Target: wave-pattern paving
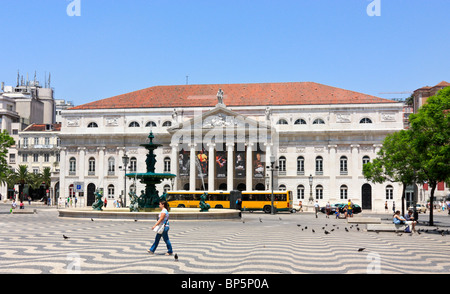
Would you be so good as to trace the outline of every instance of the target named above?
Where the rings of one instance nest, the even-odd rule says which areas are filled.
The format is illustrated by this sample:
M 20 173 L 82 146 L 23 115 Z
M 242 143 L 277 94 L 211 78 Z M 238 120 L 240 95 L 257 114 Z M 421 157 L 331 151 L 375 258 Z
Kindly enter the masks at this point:
M 261 222 L 257 216 L 247 217 L 245 223 L 238 221 L 212 222 L 172 221 L 169 234 L 175 252 L 180 257 L 176 262 L 173 256 L 165 256 L 165 245 L 162 240 L 155 255 L 146 253 L 155 238 L 150 228 L 153 222 L 61 219 L 51 211 L 35 215 L 0 215 L 0 273 L 87 273 L 197 273 L 237 274 L 274 273 L 331 273 L 450 273 L 450 263 L 447 258 L 450 252 L 450 237 L 437 234 L 404 234 L 400 236 L 394 233 L 373 233 L 353 228 L 347 233 L 343 228 L 346 224 L 340 223 L 341 229 L 331 225 L 333 219 L 326 228 L 331 234 L 325 234 L 321 224 L 309 225 L 308 230 L 296 225 L 294 221 L 277 221 L 272 217 Z M 64 240 L 63 235 L 70 237 Z

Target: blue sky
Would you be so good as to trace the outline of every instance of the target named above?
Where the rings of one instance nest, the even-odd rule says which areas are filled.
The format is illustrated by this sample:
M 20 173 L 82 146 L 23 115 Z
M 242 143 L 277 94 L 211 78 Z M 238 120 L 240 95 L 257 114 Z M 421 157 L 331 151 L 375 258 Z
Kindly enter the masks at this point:
M 378 0 L 381 5 L 381 15 L 369 17 L 366 10 L 373 0 L 201 0 L 113 0 L 80 0 L 80 16 L 69 16 L 66 10 L 73 0 L 0 0 L 0 23 L 2 44 L 0 48 L 0 80 L 7 85 L 15 85 L 18 69 L 24 78 L 28 72 L 31 80 L 36 70 L 38 79 L 43 85 L 45 73 L 51 72 L 51 84 L 55 89 L 55 98 L 73 101 L 77 105 L 157 85 L 183 85 L 189 75 L 189 84 L 288 82 L 311 81 L 386 98 L 406 96 L 397 94 L 383 95 L 379 93 L 411 91 L 426 85 L 434 85 L 444 80 L 450 82 L 450 24 L 448 20 L 450 0 Z

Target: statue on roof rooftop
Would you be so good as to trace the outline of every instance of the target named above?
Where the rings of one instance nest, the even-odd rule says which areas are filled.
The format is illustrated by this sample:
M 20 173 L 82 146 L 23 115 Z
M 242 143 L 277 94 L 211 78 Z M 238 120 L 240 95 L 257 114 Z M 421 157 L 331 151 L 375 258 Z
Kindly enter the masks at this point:
M 220 105 L 224 105 L 223 100 L 224 93 L 221 88 L 220 90 L 219 88 L 219 90 L 217 94 L 218 104 Z

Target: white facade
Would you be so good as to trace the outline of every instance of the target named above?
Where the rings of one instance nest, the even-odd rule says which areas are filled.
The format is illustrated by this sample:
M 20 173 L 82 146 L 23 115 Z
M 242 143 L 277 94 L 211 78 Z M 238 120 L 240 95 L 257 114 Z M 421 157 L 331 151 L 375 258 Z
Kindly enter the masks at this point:
M 268 106 L 245 106 L 227 107 L 219 102 L 215 107 L 186 107 L 182 109 L 166 108 L 144 108 L 110 109 L 69 109 L 62 112 L 60 180 L 61 196 L 65 197 L 73 195 L 73 183 L 81 183 L 84 191 L 79 199 L 83 206 L 92 205 L 93 195 L 88 195 L 98 188 L 102 188 L 110 203 L 123 194 L 125 184 L 122 157 L 126 153 L 132 160 L 126 171 L 145 172 L 146 150 L 138 145 L 145 143 L 151 129 L 155 136 L 154 142 L 164 146 L 156 150 L 157 159 L 156 172 L 170 172 L 179 175 L 173 183 L 168 180 L 157 186 L 161 194 L 165 188 L 180 190 L 187 188 L 202 189 L 203 182 L 208 184 L 208 189 L 235 189 L 254 190 L 261 187 L 270 188 L 270 173 L 267 168 L 269 156 L 275 156 L 279 170 L 274 173 L 274 188 L 292 190 L 295 202 L 307 203 L 311 192 L 314 199 L 324 206 L 327 201 L 340 204 L 348 199 L 373 211 L 384 211 L 385 200 L 392 208 L 392 202 L 400 203 L 402 188 L 398 183 L 377 184 L 367 183 L 362 174 L 363 161 L 375 158 L 385 136 L 403 128 L 402 103 L 387 103 Z M 184 150 L 193 159 L 202 147 L 209 154 L 207 172 L 202 182 L 198 175 L 198 168 L 192 160 L 184 177 L 180 173 L 180 151 Z M 253 163 L 258 149 L 266 160 L 262 177 L 255 177 Z M 215 158 L 220 152 L 232 159 L 227 161 L 226 176 L 218 176 Z M 254 125 L 268 133 L 263 142 L 259 142 L 245 126 Z M 245 173 L 237 174 L 235 161 L 238 151 L 245 157 Z M 127 195 L 135 182 L 127 179 Z M 137 182 L 137 192 L 143 190 L 143 186 Z M 313 183 L 311 188 L 308 177 L 313 175 Z

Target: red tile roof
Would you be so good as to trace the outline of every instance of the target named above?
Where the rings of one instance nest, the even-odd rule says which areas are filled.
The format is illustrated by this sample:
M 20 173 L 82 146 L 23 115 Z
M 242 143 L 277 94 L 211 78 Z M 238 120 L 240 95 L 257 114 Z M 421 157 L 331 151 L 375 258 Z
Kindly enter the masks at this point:
M 47 129 L 46 124 L 32 124 L 25 128 L 23 131 L 35 132 L 54 131 L 61 131 L 61 124 L 50 124 L 52 127 L 52 129 Z
M 442 82 L 436 85 L 435 87 L 446 87 L 450 86 L 450 83 L 446 82 L 447 81 L 442 81 Z
M 392 103 L 396 103 L 394 101 L 312 82 L 296 82 L 292 83 L 264 83 L 242 84 L 221 84 L 197 85 L 156 86 L 117 96 L 92 102 L 72 108 L 72 110 L 95 109 L 147 108 L 205 107 L 214 107 L 218 102 L 216 96 L 219 89 L 224 90 L 224 97 L 223 101 L 226 106 L 252 106 L 303 105 L 338 104 Z

